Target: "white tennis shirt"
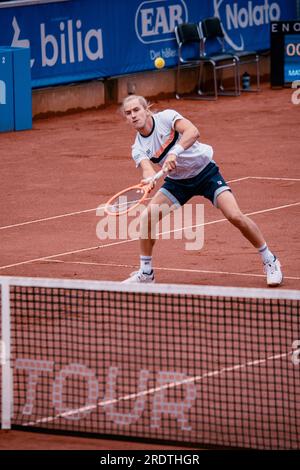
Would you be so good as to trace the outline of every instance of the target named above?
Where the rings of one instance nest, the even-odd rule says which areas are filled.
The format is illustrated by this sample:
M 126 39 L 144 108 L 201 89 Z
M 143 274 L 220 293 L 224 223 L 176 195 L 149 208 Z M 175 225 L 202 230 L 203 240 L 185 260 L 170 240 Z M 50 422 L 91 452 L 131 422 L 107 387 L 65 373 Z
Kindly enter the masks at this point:
M 141 161 L 147 159 L 162 166 L 168 154 L 176 143 L 180 143 L 181 134 L 174 130 L 174 125 L 176 121 L 184 117 L 174 110 L 169 109 L 157 113 L 152 116 L 154 125 L 151 134 L 145 137 L 138 133 L 132 148 L 132 156 L 138 168 Z M 200 173 L 212 160 L 213 154 L 212 146 L 196 141 L 191 147 L 187 149 L 178 156 L 176 169 L 171 172 L 168 177 L 174 179 L 184 179 L 193 177 Z

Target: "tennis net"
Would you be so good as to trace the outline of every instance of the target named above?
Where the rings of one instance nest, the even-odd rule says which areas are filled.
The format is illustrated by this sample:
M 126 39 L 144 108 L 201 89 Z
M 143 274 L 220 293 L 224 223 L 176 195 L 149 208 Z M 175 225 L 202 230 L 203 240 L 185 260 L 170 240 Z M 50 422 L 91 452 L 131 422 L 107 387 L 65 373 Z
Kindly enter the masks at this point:
M 129 285 L 113 282 L 81 281 L 2 277 L 0 281 L 2 313 L 1 330 L 2 359 L 1 416 L 2 428 L 33 429 L 95 434 L 103 436 L 118 436 L 193 445 L 264 449 L 300 449 L 300 310 L 300 292 L 296 291 L 177 285 Z

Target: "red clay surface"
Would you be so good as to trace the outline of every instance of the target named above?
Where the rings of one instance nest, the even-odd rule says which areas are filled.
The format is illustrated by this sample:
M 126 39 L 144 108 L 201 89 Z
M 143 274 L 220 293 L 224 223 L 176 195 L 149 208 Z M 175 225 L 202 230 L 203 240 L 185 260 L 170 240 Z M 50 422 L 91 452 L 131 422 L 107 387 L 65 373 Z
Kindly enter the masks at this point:
M 1 216 L 0 233 L 0 275 L 107 280 L 122 281 L 139 264 L 138 241 L 110 240 L 101 241 L 97 238 L 96 229 L 100 219 L 95 209 L 117 191 L 139 181 L 139 173 L 129 155 L 135 134 L 124 121 L 115 105 L 106 109 L 35 121 L 32 131 L 0 134 L 0 161 L 2 177 L 0 207 Z M 299 149 L 299 107 L 291 103 L 292 90 L 272 90 L 266 85 L 261 94 L 245 94 L 237 98 L 221 98 L 216 102 L 207 102 L 167 100 L 155 102 L 153 108 L 159 110 L 170 108 L 176 109 L 193 122 L 200 130 L 200 140 L 213 146 L 215 159 L 227 181 L 237 180 L 230 184 L 242 210 L 250 215 L 261 228 L 270 247 L 281 260 L 285 276 L 284 289 L 300 289 L 299 252 L 300 176 Z M 204 202 L 205 208 L 204 247 L 199 251 L 185 251 L 185 240 L 158 240 L 154 254 L 157 282 L 252 287 L 266 287 L 260 259 L 255 250 L 228 221 L 219 221 L 224 216 L 206 200 L 194 198 L 194 202 Z M 24 434 L 24 442 L 17 432 L 1 433 L 0 448 L 21 449 L 30 448 L 94 448 L 127 449 L 126 443 L 92 440 L 58 437 Z M 167 448 L 132 444 L 131 449 Z
M 152 451 L 157 450 L 183 450 L 187 451 L 190 449 L 186 447 L 151 444 L 126 441 L 84 438 L 70 436 L 52 435 L 18 431 L 0 431 L 0 450 L 79 450 L 97 450 L 101 451 L 108 450 L 121 450 L 125 451 L 140 450 L 148 450 Z
M 108 109 L 36 121 L 32 131 L 2 134 L 0 141 L 2 183 L 1 188 L 1 257 L 0 274 L 5 275 L 58 277 L 110 280 L 123 280 L 138 264 L 138 241 L 102 240 L 97 239 L 96 230 L 100 218 L 94 209 L 117 191 L 139 181 L 139 175 L 129 154 L 135 134 L 124 121 L 115 105 Z M 261 228 L 270 246 L 281 260 L 285 275 L 284 288 L 298 289 L 300 284 L 299 265 L 299 225 L 300 199 L 299 126 L 299 107 L 291 103 L 291 89 L 271 90 L 266 86 L 261 94 L 244 94 L 238 98 L 223 98 L 215 102 L 165 100 L 154 103 L 155 109 L 175 108 L 198 126 L 202 141 L 214 146 L 214 156 L 226 180 L 246 179 L 230 183 L 242 210 L 247 213 L 265 211 L 252 216 Z M 255 287 L 265 287 L 260 258 L 240 233 L 227 222 L 205 225 L 205 242 L 202 251 L 185 251 L 185 240 L 158 240 L 154 256 L 158 282 L 225 285 Z M 205 223 L 224 218 L 207 200 L 194 198 L 194 202 L 205 202 Z M 65 217 L 37 222 L 33 221 L 60 215 Z M 272 179 L 254 179 L 249 177 L 266 177 Z M 4 227 L 15 224 L 22 224 L 15 227 Z

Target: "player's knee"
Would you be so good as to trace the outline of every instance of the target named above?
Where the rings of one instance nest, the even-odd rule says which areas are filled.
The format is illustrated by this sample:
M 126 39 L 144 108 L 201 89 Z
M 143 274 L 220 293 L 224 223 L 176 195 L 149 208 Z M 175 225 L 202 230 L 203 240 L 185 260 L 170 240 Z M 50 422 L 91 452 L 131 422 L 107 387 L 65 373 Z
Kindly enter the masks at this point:
M 149 211 L 147 207 L 142 213 L 140 217 L 140 221 L 141 225 L 146 226 L 148 225 L 151 219 Z
M 227 216 L 228 221 L 237 227 L 240 227 L 244 225 L 245 223 L 245 217 L 243 213 L 239 211 L 231 211 Z
M 140 225 L 141 235 L 147 238 L 148 238 L 148 234 L 151 233 L 151 214 L 149 210 L 147 209 L 145 209 L 142 213 L 140 217 Z

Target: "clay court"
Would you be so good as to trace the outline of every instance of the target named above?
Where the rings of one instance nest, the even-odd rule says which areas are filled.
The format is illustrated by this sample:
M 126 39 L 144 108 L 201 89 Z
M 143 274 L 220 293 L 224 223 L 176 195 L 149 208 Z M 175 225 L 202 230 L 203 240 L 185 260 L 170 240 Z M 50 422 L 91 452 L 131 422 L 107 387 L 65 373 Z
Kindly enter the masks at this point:
M 0 244 L 1 259 L 0 272 L 1 276 L 16 276 L 121 281 L 139 266 L 138 240 L 98 240 L 96 229 L 100 219 L 95 210 L 116 192 L 139 181 L 139 174 L 130 156 L 134 133 L 125 122 L 117 106 L 113 105 L 108 108 L 36 120 L 31 131 L 2 134 L 0 138 L 1 170 L 2 174 Z M 198 127 L 201 141 L 214 147 L 214 157 L 237 199 L 243 212 L 249 215 L 261 228 L 270 247 L 281 261 L 284 274 L 283 289 L 300 289 L 299 229 L 300 199 L 299 128 L 299 107 L 291 102 L 292 89 L 272 90 L 265 84 L 261 93 L 245 93 L 238 97 L 220 97 L 216 102 L 168 99 L 153 101 L 153 110 L 176 109 Z M 208 200 L 193 198 L 194 203 L 204 203 L 204 247 L 197 251 L 186 251 L 184 240 L 158 240 L 154 256 L 157 283 L 207 285 L 264 288 L 266 284 L 259 256 L 235 228 L 228 223 Z M 27 433 L 1 432 L 1 448 L 66 448 L 99 449 L 152 448 L 141 444 L 129 444 L 105 441 L 34 435 L 33 441 Z
M 1 189 L 1 275 L 56 277 L 122 281 L 138 263 L 138 241 L 126 240 L 98 240 L 96 231 L 100 218 L 96 213 L 96 207 L 103 205 L 115 192 L 140 181 L 140 175 L 130 156 L 134 133 L 124 121 L 116 105 L 105 109 L 34 121 L 33 131 L 2 134 L 0 142 L 2 182 Z M 299 140 L 298 135 L 299 107 L 291 103 L 292 89 L 272 90 L 266 85 L 261 94 L 245 94 L 237 98 L 222 98 L 215 102 L 163 100 L 154 102 L 153 109 L 175 108 L 199 127 L 201 141 L 213 145 L 215 159 L 237 198 L 243 212 L 249 214 L 260 226 L 271 248 L 281 260 L 285 276 L 284 289 L 298 289 L 300 284 L 298 250 L 298 220 L 300 207 Z M 161 283 L 182 283 L 254 287 L 266 287 L 260 261 L 255 251 L 209 202 L 200 198 L 193 198 L 195 203 L 204 203 L 204 247 L 199 251 L 185 251 L 185 240 L 158 240 L 154 257 L 154 264 L 157 271 L 157 281 Z

